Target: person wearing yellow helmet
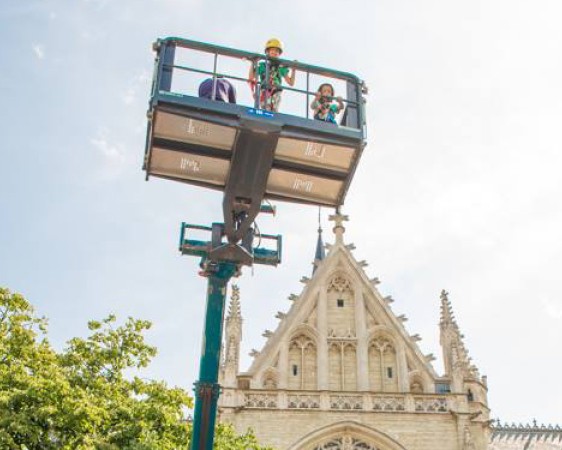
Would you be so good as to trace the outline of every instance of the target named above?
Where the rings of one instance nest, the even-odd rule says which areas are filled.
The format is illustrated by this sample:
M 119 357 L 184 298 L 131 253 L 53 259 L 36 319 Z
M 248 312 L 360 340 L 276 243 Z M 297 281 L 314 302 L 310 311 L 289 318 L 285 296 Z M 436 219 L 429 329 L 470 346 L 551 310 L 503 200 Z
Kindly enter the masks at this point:
M 266 59 L 258 63 L 257 66 L 254 65 L 250 68 L 249 77 L 250 84 L 255 94 L 256 79 L 259 79 L 260 89 L 260 108 L 270 111 L 278 112 L 281 99 L 282 84 L 283 80 L 289 85 L 293 86 L 295 82 L 295 70 L 282 65 L 277 60 L 283 52 L 283 44 L 278 38 L 270 38 L 265 45 L 265 49 Z
M 283 44 L 279 39 L 275 38 L 271 38 L 266 42 L 264 51 L 267 55 L 270 49 L 274 49 L 278 50 L 278 54 L 275 56 L 278 57 L 283 53 Z

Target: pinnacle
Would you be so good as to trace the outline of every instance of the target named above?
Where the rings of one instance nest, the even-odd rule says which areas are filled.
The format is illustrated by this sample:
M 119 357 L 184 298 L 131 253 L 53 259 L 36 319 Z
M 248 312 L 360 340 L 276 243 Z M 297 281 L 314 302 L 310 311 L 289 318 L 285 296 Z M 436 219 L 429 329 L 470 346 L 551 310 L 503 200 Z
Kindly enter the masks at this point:
M 240 298 L 239 287 L 233 283 L 232 288 L 231 300 L 229 305 L 229 309 L 228 318 L 241 318 L 241 313 Z
M 318 237 L 316 247 L 313 271 L 313 275 L 321 261 L 325 259 L 325 251 L 324 244 L 322 238 L 322 230 L 321 226 L 319 226 L 318 231 Z
M 458 328 L 452 308 L 451 302 L 448 298 L 449 293 L 443 289 L 440 296 L 441 300 L 441 317 L 440 324 L 442 327 L 451 325 L 458 329 Z

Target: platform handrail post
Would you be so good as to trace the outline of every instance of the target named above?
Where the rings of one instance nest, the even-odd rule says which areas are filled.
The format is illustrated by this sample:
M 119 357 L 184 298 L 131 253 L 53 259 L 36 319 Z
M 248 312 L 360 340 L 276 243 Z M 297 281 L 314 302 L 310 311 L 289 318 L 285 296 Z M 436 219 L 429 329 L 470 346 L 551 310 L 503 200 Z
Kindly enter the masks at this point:
M 214 54 L 213 73 L 213 79 L 212 94 L 211 98 L 214 100 L 216 99 L 217 79 L 217 66 L 218 54 L 216 51 Z
M 306 117 L 308 120 L 309 116 L 309 104 L 310 96 L 309 91 L 310 93 L 310 73 L 307 69 L 306 76 L 306 92 L 307 90 L 306 99 L 306 106 L 305 104 Z
M 175 43 L 166 41 L 160 42 L 159 53 L 160 77 L 157 90 L 171 92 L 172 84 L 173 67 L 175 58 Z
M 257 61 L 253 60 L 252 64 L 254 75 L 254 87 L 253 85 L 254 93 L 254 108 L 258 110 L 260 105 L 259 101 L 261 93 L 261 84 L 259 78 L 258 69 L 258 65 Z
M 265 64 L 265 82 L 264 103 L 264 108 L 262 108 L 267 110 L 270 84 L 269 86 L 269 77 L 271 68 L 270 64 L 270 59 L 266 57 Z

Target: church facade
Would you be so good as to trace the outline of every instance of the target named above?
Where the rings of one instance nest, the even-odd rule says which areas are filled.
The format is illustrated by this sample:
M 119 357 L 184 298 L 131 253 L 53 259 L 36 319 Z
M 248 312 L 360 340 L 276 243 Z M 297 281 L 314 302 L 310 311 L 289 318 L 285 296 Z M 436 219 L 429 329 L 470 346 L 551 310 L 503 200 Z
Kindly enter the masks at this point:
M 406 317 L 393 314 L 391 296 L 383 297 L 377 289 L 378 280 L 368 278 L 364 270 L 365 263 L 355 260 L 351 252 L 353 246 L 343 243 L 345 216 L 337 215 L 331 218 L 334 222 L 335 241 L 326 254 L 319 234 L 314 271 L 311 278 L 303 278 L 304 288 L 300 295 L 291 295 L 292 305 L 287 313 L 278 312 L 279 325 L 276 330 L 263 333 L 267 340 L 261 351 L 253 351 L 254 360 L 247 372 L 240 372 L 239 357 L 242 334 L 242 319 L 238 289 L 234 286 L 226 322 L 221 379 L 222 392 L 219 403 L 219 420 L 232 423 L 240 432 L 252 427 L 261 444 L 281 450 L 495 450 L 523 448 L 558 449 L 562 447 L 527 446 L 494 431 L 487 399 L 487 380 L 470 360 L 446 291 L 441 292 L 440 338 L 445 374 L 438 375 L 432 366 L 433 355 L 424 355 L 417 344 L 419 336 L 409 334 L 404 325 Z

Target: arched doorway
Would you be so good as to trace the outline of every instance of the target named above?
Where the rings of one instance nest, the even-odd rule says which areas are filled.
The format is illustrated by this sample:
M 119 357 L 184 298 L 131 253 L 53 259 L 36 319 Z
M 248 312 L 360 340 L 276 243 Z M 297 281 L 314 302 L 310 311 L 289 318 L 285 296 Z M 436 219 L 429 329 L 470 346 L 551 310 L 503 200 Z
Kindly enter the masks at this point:
M 386 434 L 355 421 L 345 421 L 332 424 L 310 433 L 288 448 L 288 450 L 407 450 L 404 446 Z

